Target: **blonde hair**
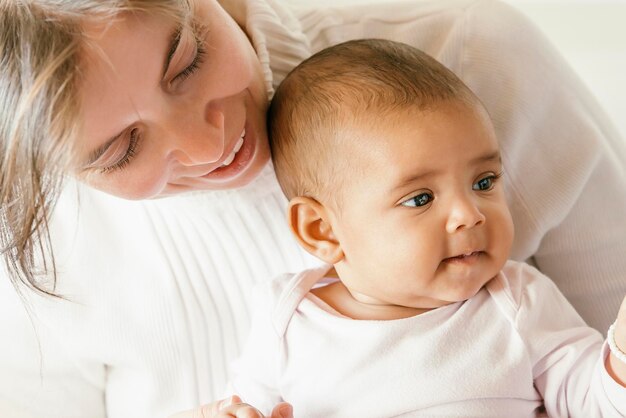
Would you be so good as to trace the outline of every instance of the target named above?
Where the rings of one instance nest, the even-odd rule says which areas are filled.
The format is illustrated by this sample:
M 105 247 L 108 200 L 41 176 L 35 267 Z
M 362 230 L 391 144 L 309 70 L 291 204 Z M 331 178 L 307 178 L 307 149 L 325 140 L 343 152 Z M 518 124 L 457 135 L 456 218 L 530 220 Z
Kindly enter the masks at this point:
M 63 177 L 71 168 L 77 150 L 79 125 L 77 116 L 80 108 L 77 92 L 79 88 L 83 27 L 88 22 L 107 21 L 123 12 L 154 12 L 165 13 L 183 24 L 191 14 L 191 0 L 0 0 L 0 250 L 11 280 L 18 290 L 20 282 L 44 294 L 55 295 L 56 273 L 48 226 L 50 216 L 61 189 Z M 41 281 L 46 277 L 51 278 L 51 285 Z

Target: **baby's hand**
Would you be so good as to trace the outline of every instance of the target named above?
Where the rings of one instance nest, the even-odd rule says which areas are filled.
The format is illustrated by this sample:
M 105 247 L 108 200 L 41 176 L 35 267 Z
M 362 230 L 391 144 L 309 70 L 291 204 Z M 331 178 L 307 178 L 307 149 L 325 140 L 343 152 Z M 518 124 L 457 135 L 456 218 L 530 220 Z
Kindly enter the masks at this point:
M 626 298 L 622 301 L 614 327 L 614 340 L 617 347 L 622 352 L 626 353 Z M 614 380 L 621 384 L 622 386 L 626 387 L 626 363 L 620 360 L 611 353 L 607 358 L 605 363 L 607 370 Z
M 614 334 L 615 338 L 615 342 L 622 352 L 626 352 L 626 297 L 622 303 L 618 313 L 617 319 L 615 323 L 615 330 Z
M 255 408 L 250 405 L 243 403 L 241 399 L 236 395 L 229 398 L 214 402 L 191 411 L 182 412 L 169 418 L 266 418 Z M 287 403 L 280 403 L 274 407 L 269 418 L 293 418 L 292 407 Z
M 231 397 L 230 405 L 221 408 L 215 418 L 266 418 L 258 410 L 250 405 L 243 403 L 239 397 L 235 395 L 236 396 Z M 290 404 L 283 402 L 275 406 L 272 411 L 270 416 L 268 418 L 293 418 L 293 411 Z

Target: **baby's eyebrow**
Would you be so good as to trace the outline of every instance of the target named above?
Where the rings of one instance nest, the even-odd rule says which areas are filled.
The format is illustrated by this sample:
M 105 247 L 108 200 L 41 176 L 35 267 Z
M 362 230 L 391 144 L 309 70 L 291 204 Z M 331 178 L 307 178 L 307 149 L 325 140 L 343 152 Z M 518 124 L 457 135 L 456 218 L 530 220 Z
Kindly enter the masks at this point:
M 499 150 L 495 150 L 497 151 L 490 152 L 486 154 L 473 158 L 470 162 L 473 164 L 496 161 L 500 163 L 502 162 L 501 155 Z
M 175 30 L 174 30 L 170 37 L 170 42 L 162 74 L 162 78 L 164 78 L 166 74 L 172 59 L 180 43 L 183 27 L 181 23 Z
M 401 179 L 394 185 L 393 189 L 400 189 L 408 185 L 416 182 L 419 180 L 424 180 L 430 177 L 436 176 L 440 172 L 436 171 L 426 171 L 418 173 L 413 173 Z
M 436 176 L 441 173 L 438 171 L 426 171 L 418 173 L 412 173 L 409 175 L 400 179 L 394 186 L 393 189 L 400 189 L 404 187 L 409 184 L 415 183 L 419 180 L 424 180 L 430 177 Z M 470 161 L 470 165 L 477 165 L 483 163 L 491 162 L 495 162 L 502 163 L 501 156 L 499 149 L 494 151 L 490 151 L 484 154 L 471 159 Z

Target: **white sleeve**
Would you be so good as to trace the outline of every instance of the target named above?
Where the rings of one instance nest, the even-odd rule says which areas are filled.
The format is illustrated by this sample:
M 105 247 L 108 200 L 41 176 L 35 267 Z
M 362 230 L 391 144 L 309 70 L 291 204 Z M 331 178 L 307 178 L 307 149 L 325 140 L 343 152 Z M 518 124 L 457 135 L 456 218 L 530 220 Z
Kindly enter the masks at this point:
M 0 269 L 0 367 L 0 416 L 16 418 L 106 418 L 105 397 L 105 367 L 101 364 L 77 360 L 63 347 L 61 341 L 46 331 L 36 317 L 28 317 L 23 300 L 19 299 L 8 278 L 4 276 Z M 27 288 L 24 292 L 33 292 Z
M 231 366 L 232 380 L 229 386 L 233 394 L 240 396 L 243 401 L 255 407 L 268 416 L 275 405 L 283 400 L 278 389 L 278 376 L 282 339 L 278 336 L 272 321 L 272 313 L 273 305 L 269 296 L 268 284 L 255 287 L 253 291 L 252 314 L 251 329 L 241 355 Z
M 585 325 L 583 320 L 551 281 L 533 268 L 520 264 L 515 280 L 514 299 L 519 299 L 519 309 L 515 319 L 515 323 L 521 338 L 525 343 L 532 366 L 535 386 L 542 396 L 548 416 L 590 417 L 594 416 L 611 417 L 621 417 L 626 415 L 626 388 L 620 387 L 608 374 L 604 365 L 605 350 L 601 350 L 602 338 L 597 331 Z

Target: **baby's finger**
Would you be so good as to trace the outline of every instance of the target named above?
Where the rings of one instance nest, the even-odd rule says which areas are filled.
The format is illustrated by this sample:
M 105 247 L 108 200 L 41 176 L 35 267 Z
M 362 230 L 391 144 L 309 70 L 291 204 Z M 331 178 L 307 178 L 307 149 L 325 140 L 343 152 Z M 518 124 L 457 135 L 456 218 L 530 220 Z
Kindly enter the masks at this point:
M 231 405 L 241 403 L 241 399 L 235 395 L 210 404 L 204 405 L 195 409 L 178 413 L 169 418 L 210 418 L 227 417 L 230 415 L 224 415 L 220 414 L 221 410 L 230 406 Z
M 219 417 L 247 418 L 264 418 L 263 414 L 259 412 L 256 408 L 244 403 L 238 403 L 221 409 L 220 412 Z
M 292 407 L 289 403 L 283 402 L 278 404 L 273 408 L 270 418 L 293 418 L 293 409 Z

